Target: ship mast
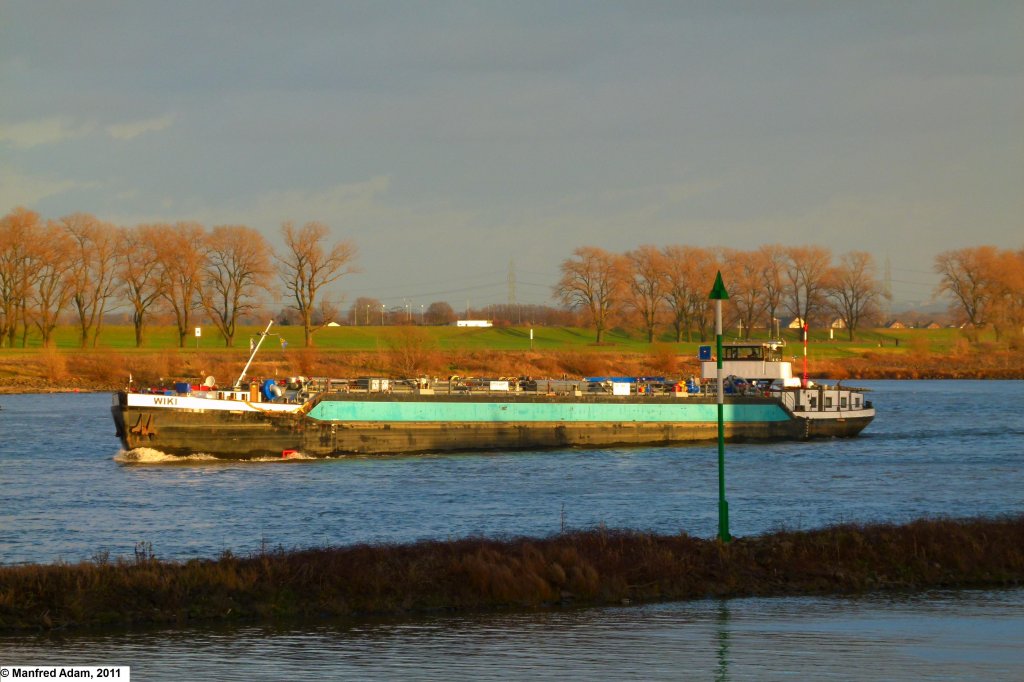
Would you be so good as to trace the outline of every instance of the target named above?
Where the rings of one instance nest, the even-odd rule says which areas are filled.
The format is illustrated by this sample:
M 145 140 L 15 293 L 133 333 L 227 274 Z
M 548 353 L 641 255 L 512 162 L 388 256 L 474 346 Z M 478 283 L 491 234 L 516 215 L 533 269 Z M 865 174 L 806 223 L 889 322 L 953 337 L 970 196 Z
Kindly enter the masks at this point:
M 264 331 L 259 334 L 259 338 L 253 348 L 249 358 L 246 364 L 234 385 L 234 389 L 238 391 L 241 387 L 241 384 L 247 372 L 254 357 L 259 349 L 262 342 L 266 337 L 273 322 L 274 321 L 270 320 Z

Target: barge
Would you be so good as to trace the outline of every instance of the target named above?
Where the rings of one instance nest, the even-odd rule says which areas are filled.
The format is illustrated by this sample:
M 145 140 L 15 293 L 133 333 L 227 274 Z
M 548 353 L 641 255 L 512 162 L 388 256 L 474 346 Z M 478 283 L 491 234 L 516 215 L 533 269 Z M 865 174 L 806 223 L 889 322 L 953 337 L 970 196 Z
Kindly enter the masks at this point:
M 126 450 L 145 447 L 173 455 L 203 454 L 232 459 L 300 456 L 319 457 L 433 452 L 656 445 L 709 441 L 717 439 L 717 397 L 713 380 L 716 363 L 702 357 L 702 377 L 676 382 L 657 377 L 595 377 L 577 380 L 539 380 L 506 377 L 469 381 L 453 376 L 443 381 L 426 378 L 397 381 L 385 378 L 350 380 L 293 378 L 282 385 L 272 379 L 244 382 L 245 370 L 231 388 L 219 389 L 211 379 L 198 386 L 183 382 L 171 390 L 116 392 L 112 408 L 117 435 Z M 792 377 L 791 364 L 782 359 L 780 343 L 727 343 L 723 348 L 723 367 L 728 373 L 724 398 L 725 438 L 731 441 L 771 441 L 856 436 L 870 423 L 876 412 L 862 389 L 815 384 Z

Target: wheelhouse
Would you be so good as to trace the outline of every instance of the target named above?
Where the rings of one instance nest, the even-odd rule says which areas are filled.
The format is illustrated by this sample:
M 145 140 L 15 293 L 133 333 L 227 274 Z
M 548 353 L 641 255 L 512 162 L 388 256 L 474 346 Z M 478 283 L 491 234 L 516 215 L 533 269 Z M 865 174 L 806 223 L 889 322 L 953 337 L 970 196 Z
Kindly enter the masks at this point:
M 799 386 L 799 379 L 793 377 L 791 362 L 784 360 L 785 341 L 780 340 L 731 342 L 722 345 L 723 376 L 732 375 L 756 382 L 778 382 L 787 387 Z M 717 377 L 717 363 L 712 357 L 710 346 L 703 346 L 700 351 L 702 378 L 707 380 Z

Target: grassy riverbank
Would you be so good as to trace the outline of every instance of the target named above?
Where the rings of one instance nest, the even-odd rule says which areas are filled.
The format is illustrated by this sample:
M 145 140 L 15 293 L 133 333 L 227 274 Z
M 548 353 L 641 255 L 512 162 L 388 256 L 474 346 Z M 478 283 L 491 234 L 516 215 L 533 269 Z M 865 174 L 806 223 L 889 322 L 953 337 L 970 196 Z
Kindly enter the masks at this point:
M 567 533 L 543 539 L 478 539 L 269 552 L 247 557 L 223 556 L 217 560 L 161 561 L 147 548 L 140 548 L 133 561 L 103 559 L 73 564 L 0 567 L 0 632 L 94 626 L 359 617 L 371 615 L 610 604 L 719 597 L 849 594 L 885 590 L 1016 587 L 1024 583 L 1024 515 L 1010 518 L 963 520 L 921 520 L 903 525 L 841 525 L 813 531 L 785 531 L 725 544 L 684 535 L 664 536 L 628 531 L 592 530 Z

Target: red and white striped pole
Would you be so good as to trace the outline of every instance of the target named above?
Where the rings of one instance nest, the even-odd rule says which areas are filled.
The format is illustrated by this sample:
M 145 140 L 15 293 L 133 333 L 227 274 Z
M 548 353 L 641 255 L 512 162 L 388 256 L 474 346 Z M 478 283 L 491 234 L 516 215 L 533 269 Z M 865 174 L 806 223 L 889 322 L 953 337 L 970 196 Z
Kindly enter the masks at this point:
M 803 368 L 802 387 L 807 389 L 808 381 L 808 326 L 806 322 L 802 326 L 803 336 Z

